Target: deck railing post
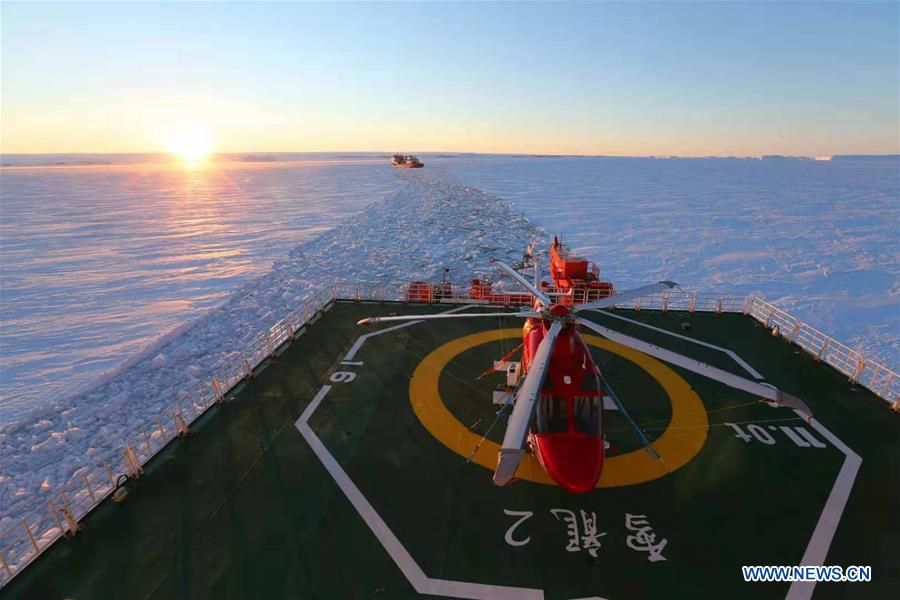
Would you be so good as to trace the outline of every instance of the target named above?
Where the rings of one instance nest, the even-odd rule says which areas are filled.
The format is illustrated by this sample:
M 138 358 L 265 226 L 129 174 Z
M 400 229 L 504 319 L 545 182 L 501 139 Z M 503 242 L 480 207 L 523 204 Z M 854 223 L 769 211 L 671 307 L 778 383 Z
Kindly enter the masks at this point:
M 85 484 L 85 486 L 91 498 L 92 504 L 96 504 L 97 502 L 96 497 L 91 485 L 87 474 L 84 474 L 83 477 Z
M 143 432 L 144 441 L 148 451 L 148 460 L 153 454 L 153 449 L 151 444 L 150 437 L 146 429 Z
M 696 293 L 693 293 L 690 299 L 688 310 L 689 313 L 693 313 L 695 310 L 696 302 L 697 298 L 696 297 Z
M 115 488 L 115 481 L 113 477 L 112 472 L 107 461 L 103 459 L 102 464 L 106 473 L 110 487 L 111 489 Z
M 78 522 L 71 510 L 71 508 L 67 498 L 64 492 L 60 492 L 59 497 L 61 498 L 63 507 L 62 507 L 61 511 L 66 521 L 68 529 L 67 534 L 75 534 L 80 528 Z
M 132 477 L 138 477 L 142 474 L 142 469 L 138 460 L 137 455 L 134 449 L 130 444 L 125 448 L 123 448 L 123 454 L 129 473 Z
M 219 403 L 223 401 L 224 395 L 221 384 L 216 377 L 213 377 L 211 381 L 211 386 L 213 390 L 215 397 L 215 402 Z
M 716 314 L 721 314 L 723 311 L 722 303 L 722 299 L 721 297 L 717 298 L 715 309 Z
M 30 527 L 25 519 L 21 519 L 21 523 L 32 546 L 36 554 L 40 552 L 40 549 L 31 531 Z M 51 512 L 55 512 L 52 509 Z
M 634 310 L 638 313 L 641 309 L 642 302 L 642 298 L 637 298 L 635 302 L 635 306 Z
M 51 498 L 48 502 L 48 506 L 53 517 L 60 531 L 60 535 L 64 533 L 64 528 L 63 523 L 55 503 Z
M 179 412 L 173 409 L 172 412 L 173 421 L 178 436 L 182 437 L 186 436 L 188 432 L 188 428 L 186 423 Z
M 817 354 L 816 359 L 816 360 L 821 361 L 825 353 L 825 352 L 830 345 L 830 340 L 826 340 L 823 345 L 822 347 Z
M 861 376 L 866 366 L 866 362 L 861 358 L 857 359 L 857 364 L 853 374 L 851 377 L 851 382 L 858 383 Z
M 0 565 L 5 573 L 8 579 L 12 577 L 12 571 L 2 552 L 0 552 Z
M 661 312 L 667 312 L 668 308 L 669 295 L 663 295 L 662 301 Z

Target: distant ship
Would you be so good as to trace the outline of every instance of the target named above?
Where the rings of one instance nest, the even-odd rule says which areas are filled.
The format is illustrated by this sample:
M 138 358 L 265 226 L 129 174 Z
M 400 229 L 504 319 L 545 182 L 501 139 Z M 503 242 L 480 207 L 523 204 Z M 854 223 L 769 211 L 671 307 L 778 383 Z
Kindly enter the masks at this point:
M 416 156 L 408 155 L 394 154 L 390 162 L 391 166 L 397 168 L 422 168 L 424 165 Z

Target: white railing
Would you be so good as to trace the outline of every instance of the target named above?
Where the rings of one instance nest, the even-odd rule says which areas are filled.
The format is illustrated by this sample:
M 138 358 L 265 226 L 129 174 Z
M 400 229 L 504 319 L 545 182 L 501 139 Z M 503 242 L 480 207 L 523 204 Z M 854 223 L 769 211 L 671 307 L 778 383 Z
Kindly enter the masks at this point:
M 794 343 L 819 360 L 831 366 L 846 376 L 853 382 L 865 387 L 889 403 L 896 409 L 900 409 L 900 379 L 895 372 L 875 361 L 864 357 L 861 353 L 830 337 L 760 298 L 753 297 L 746 312 L 777 334 Z
M 520 305 L 528 301 L 522 294 L 446 284 L 426 297 L 408 283 L 372 286 L 338 286 L 318 294 L 264 332 L 238 354 L 237 358 L 222 363 L 209 374 L 205 384 L 181 392 L 163 409 L 122 438 L 119 450 L 77 471 L 69 483 L 53 493 L 42 509 L 22 517 L 0 532 L 0 586 L 6 583 L 59 538 L 78 529 L 80 520 L 117 489 L 120 479 L 139 476 L 143 466 L 177 436 L 186 434 L 190 425 L 202 414 L 253 373 L 255 369 L 338 299 L 357 301 L 408 301 L 424 303 L 462 303 Z M 622 303 L 619 307 L 637 310 L 736 313 L 748 314 L 777 334 L 789 340 L 890 403 L 895 409 L 900 408 L 900 380 L 895 372 L 873 361 L 759 298 L 688 292 L 677 290 Z M 574 298 L 579 303 L 586 298 Z

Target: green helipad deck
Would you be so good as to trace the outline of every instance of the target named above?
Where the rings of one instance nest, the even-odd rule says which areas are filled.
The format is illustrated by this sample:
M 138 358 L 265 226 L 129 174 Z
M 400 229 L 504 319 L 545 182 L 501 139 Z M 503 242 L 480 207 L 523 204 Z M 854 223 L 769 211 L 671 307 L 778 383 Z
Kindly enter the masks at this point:
M 519 473 L 523 480 L 501 489 L 492 484 L 490 471 L 504 423 L 493 428 L 477 452 L 475 446 L 496 418 L 492 395 L 502 376 L 475 377 L 515 346 L 521 321 L 482 319 L 363 329 L 354 324 L 364 316 L 416 311 L 437 313 L 450 307 L 338 302 L 312 327 L 190 428 L 190 435 L 169 445 L 131 485 L 124 504 L 107 501 L 85 520 L 82 532 L 53 546 L 2 591 L 6 597 L 75 598 L 406 598 L 423 593 L 449 597 L 577 598 L 710 597 L 884 598 L 899 590 L 900 420 L 882 401 L 742 314 L 624 311 L 591 317 L 603 324 L 744 376 L 757 376 L 805 400 L 817 416 L 811 424 L 789 409 L 772 407 L 718 383 L 596 339 L 588 340 L 624 404 L 655 442 L 670 472 L 640 449 L 633 433 L 616 411 L 604 412 L 611 447 L 599 488 L 581 497 L 565 494 L 525 463 Z M 873 581 L 866 583 L 744 583 L 741 565 L 870 565 Z

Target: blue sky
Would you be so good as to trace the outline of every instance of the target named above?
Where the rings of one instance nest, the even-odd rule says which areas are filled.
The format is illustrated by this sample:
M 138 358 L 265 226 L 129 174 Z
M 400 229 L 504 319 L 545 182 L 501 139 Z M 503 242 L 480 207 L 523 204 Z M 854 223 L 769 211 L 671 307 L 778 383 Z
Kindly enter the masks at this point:
M 216 150 L 431 150 L 613 154 L 789 154 L 890 153 L 900 152 L 900 17 L 897 3 L 476 3 L 381 4 L 237 3 L 30 4 L 2 3 L 2 148 L 3 152 L 156 151 L 177 130 L 202 125 Z

